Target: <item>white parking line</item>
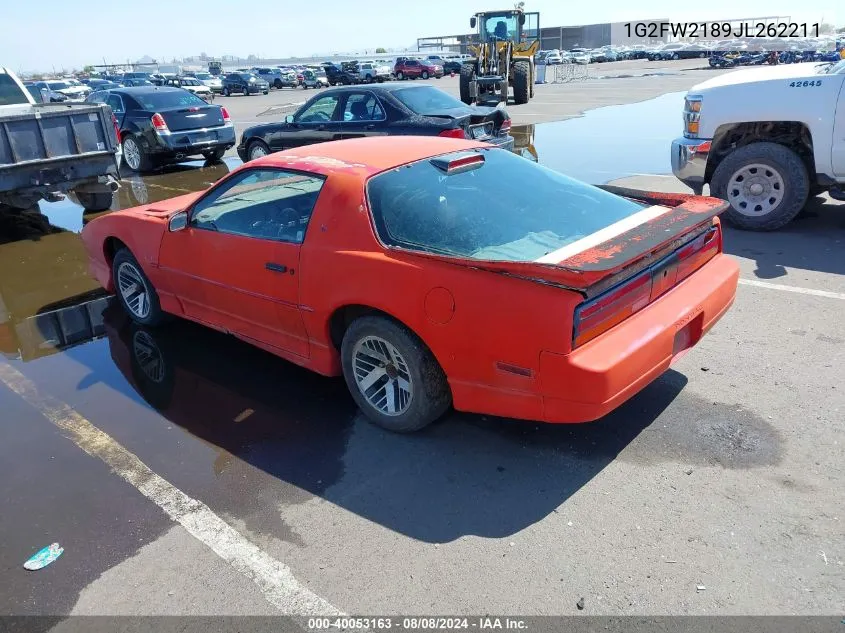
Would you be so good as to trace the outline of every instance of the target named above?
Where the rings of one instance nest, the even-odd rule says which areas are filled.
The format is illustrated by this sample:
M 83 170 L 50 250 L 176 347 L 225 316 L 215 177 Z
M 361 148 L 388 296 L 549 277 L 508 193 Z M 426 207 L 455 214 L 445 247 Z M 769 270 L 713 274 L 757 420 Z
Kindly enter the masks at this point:
M 822 297 L 843 300 L 845 300 L 845 293 L 841 293 L 807 288 L 802 287 L 785 285 L 749 279 L 740 279 L 738 284 L 769 289 Z
M 287 615 L 344 615 L 339 610 L 300 584 L 289 568 L 256 546 L 219 517 L 203 503 L 189 496 L 155 473 L 137 457 L 66 404 L 40 392 L 34 383 L 7 363 L 0 361 L 0 380 L 57 427 L 72 441 L 88 454 L 103 461 L 117 474 L 163 510 L 166 514 L 238 571 L 254 582 L 267 600 Z

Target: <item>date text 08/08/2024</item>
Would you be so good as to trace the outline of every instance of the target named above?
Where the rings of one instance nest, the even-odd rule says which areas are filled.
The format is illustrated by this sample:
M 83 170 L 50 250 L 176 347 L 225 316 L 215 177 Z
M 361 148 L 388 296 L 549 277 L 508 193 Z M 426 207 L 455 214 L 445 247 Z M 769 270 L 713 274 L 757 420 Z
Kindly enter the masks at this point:
M 506 617 L 501 618 L 488 616 L 473 618 L 457 617 L 345 617 L 319 617 L 309 618 L 307 624 L 307 630 L 313 632 L 335 630 L 388 630 L 392 629 L 414 631 L 454 630 L 527 630 L 527 623 L 523 620 L 518 618 Z
M 669 36 L 677 38 L 753 38 L 787 38 L 820 37 L 820 23 L 803 23 L 725 22 L 695 22 L 685 23 L 663 22 L 636 22 L 624 24 L 627 37 L 658 38 Z

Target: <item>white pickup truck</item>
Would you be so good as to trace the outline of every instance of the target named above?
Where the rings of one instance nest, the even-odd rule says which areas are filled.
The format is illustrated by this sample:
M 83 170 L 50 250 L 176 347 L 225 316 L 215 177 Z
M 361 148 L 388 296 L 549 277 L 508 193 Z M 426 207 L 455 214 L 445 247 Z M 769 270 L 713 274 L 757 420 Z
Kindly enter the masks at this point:
M 845 60 L 838 63 L 807 63 L 758 67 L 723 74 L 695 86 L 688 91 L 683 112 L 684 136 L 674 141 L 671 150 L 673 174 L 698 194 L 708 184 L 712 195 L 726 200 L 732 204 L 723 217 L 739 228 L 751 230 L 775 230 L 787 224 L 803 209 L 809 197 L 827 191 L 836 200 L 845 200 L 845 64 Z

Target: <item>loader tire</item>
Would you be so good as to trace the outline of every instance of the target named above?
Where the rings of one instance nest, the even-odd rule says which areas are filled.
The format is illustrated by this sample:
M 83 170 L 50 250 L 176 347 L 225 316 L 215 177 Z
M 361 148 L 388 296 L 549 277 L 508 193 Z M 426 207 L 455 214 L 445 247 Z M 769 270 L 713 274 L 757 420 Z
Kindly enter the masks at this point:
M 460 87 L 460 95 L 461 101 L 468 105 L 471 105 L 473 101 L 470 90 L 470 86 L 475 77 L 475 69 L 473 65 L 469 64 L 465 64 L 461 66 L 459 83 Z
M 530 66 L 528 61 L 519 61 L 514 64 L 514 103 L 518 105 L 527 103 L 530 98 Z

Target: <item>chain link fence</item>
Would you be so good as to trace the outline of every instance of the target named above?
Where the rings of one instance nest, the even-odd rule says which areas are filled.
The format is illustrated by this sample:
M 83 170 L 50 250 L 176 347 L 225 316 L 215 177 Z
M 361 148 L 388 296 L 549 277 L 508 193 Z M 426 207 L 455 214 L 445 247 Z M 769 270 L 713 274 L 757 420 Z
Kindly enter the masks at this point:
M 565 83 L 588 80 L 590 76 L 589 69 L 587 65 L 569 63 L 569 64 L 545 65 L 545 74 L 543 83 Z

